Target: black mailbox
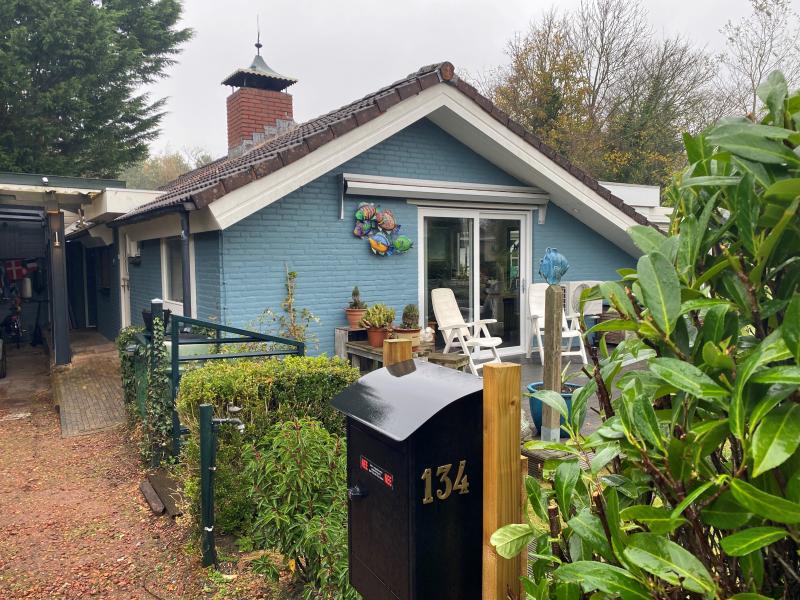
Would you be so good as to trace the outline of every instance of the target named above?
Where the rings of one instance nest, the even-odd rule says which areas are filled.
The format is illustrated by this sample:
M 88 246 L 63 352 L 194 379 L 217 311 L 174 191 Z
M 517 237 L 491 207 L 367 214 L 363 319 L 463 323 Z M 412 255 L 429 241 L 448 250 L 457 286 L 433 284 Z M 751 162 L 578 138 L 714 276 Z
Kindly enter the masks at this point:
M 482 379 L 426 362 L 416 360 L 402 362 L 367 374 L 336 397 L 331 404 L 347 416 L 349 511 L 349 563 L 351 583 L 366 600 L 403 599 L 481 599 L 483 472 L 482 439 Z

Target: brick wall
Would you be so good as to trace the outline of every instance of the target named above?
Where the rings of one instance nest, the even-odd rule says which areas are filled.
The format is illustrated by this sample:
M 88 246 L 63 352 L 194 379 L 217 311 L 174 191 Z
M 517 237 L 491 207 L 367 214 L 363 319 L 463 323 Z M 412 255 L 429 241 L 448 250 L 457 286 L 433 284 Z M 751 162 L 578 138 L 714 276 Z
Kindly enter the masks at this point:
M 268 207 L 242 220 L 222 233 L 223 322 L 235 326 L 247 326 L 267 307 L 279 311 L 284 296 L 285 266 L 298 272 L 297 306 L 309 308 L 322 321 L 312 329 L 320 341 L 319 351 L 333 354 L 333 327 L 346 325 L 344 310 L 353 286 L 358 285 L 365 301 L 371 304 L 383 301 L 396 309 L 398 321 L 405 304 L 417 303 L 418 254 L 417 208 L 401 199 L 346 197 L 344 220 L 339 220 L 339 198 L 337 174 L 345 172 L 414 178 L 514 185 L 520 183 L 426 120 L 422 120 Z M 370 253 L 367 242 L 353 236 L 353 215 L 358 201 L 369 200 L 393 211 L 406 234 L 416 243 L 408 254 L 381 258 Z
M 143 309 L 149 309 L 152 298 L 162 298 L 160 239 L 142 241 L 140 245 L 141 259 L 140 265 L 130 264 L 129 270 L 131 320 L 133 325 L 143 325 L 141 313 Z
M 265 126 L 275 126 L 278 119 L 285 120 L 293 120 L 292 96 L 286 93 L 252 88 L 240 88 L 227 97 L 227 115 L 228 149 L 234 148 L 240 145 L 243 141 L 252 138 L 253 133 L 263 133 Z

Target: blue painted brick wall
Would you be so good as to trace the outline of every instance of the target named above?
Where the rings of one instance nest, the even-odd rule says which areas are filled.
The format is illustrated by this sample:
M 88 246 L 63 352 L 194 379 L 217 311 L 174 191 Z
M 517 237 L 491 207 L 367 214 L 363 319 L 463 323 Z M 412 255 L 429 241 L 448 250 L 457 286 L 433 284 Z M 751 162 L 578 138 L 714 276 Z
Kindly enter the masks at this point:
M 220 308 L 221 265 L 220 244 L 220 232 L 214 231 L 194 235 L 195 263 L 196 296 L 197 304 L 196 314 L 199 319 L 220 322 L 221 315 Z
M 309 308 L 322 321 L 311 329 L 320 340 L 319 351 L 333 353 L 333 327 L 347 325 L 343 310 L 354 284 L 359 286 L 363 299 L 369 303 L 384 302 L 395 308 L 398 321 L 404 304 L 418 302 L 418 246 L 403 256 L 377 257 L 369 252 L 367 242 L 352 236 L 353 213 L 360 200 L 371 200 L 394 212 L 405 233 L 418 245 L 417 208 L 402 199 L 346 198 L 344 222 L 339 220 L 337 175 L 342 172 L 507 185 L 524 185 L 448 135 L 428 120 L 424 119 L 266 208 L 244 219 L 223 232 L 220 240 L 222 283 L 221 291 L 222 321 L 235 326 L 248 326 L 266 307 L 278 311 L 284 297 L 285 267 L 298 272 L 297 306 Z M 551 203 L 544 226 L 534 225 L 533 271 L 538 271 L 538 262 L 547 246 L 557 246 L 569 259 L 572 265 L 566 280 L 614 278 L 616 268 L 635 264 L 633 258 Z
M 141 313 L 143 309 L 149 309 L 151 300 L 162 296 L 160 241 L 156 239 L 141 242 L 141 263 L 137 265 L 129 264 L 131 319 L 133 324 L 143 325 Z
M 241 221 L 223 232 L 223 282 L 224 321 L 229 324 L 245 326 L 267 307 L 278 311 L 284 296 L 285 265 L 298 272 L 297 306 L 309 308 L 322 321 L 312 329 L 320 341 L 319 351 L 333 353 L 333 327 L 346 325 L 344 310 L 353 286 L 358 285 L 365 300 L 371 304 L 383 301 L 396 309 L 398 321 L 404 305 L 417 302 L 417 246 L 402 256 L 378 257 L 370 254 L 367 241 L 353 237 L 353 213 L 360 199 L 346 198 L 344 221 L 339 220 L 337 174 L 344 172 L 413 178 L 513 185 L 520 183 L 444 132 L 428 120 L 422 120 L 279 201 Z M 405 201 L 381 198 L 374 201 L 393 211 L 405 234 L 418 243 L 417 209 Z
M 551 202 L 548 206 L 544 225 L 539 225 L 537 215 L 534 213 L 533 240 L 533 260 L 534 282 L 543 282 L 542 277 L 538 274 L 539 260 L 543 257 L 547 247 L 557 248 L 569 261 L 570 267 L 563 281 L 592 280 L 611 280 L 620 278 L 615 270 L 624 267 L 635 267 L 636 259 Z

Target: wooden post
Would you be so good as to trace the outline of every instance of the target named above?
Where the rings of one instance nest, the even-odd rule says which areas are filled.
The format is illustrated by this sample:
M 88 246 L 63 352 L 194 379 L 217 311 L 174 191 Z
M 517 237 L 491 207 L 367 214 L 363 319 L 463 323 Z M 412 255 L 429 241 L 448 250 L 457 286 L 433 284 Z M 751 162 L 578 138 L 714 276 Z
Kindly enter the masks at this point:
M 504 525 L 522 522 L 519 487 L 522 480 L 520 470 L 520 421 L 521 365 L 510 363 L 493 363 L 484 365 L 483 436 L 483 558 L 482 599 L 487 600 L 500 600 L 510 597 L 523 597 L 519 576 L 521 572 L 520 557 L 509 560 L 499 557 L 490 541 L 491 534 Z
M 544 354 L 543 377 L 544 389 L 551 390 L 561 394 L 561 336 L 563 313 L 563 290 L 560 285 L 551 285 L 546 289 L 545 298 L 544 333 Z M 542 414 L 541 441 L 560 441 L 560 412 L 543 403 L 542 408 Z
M 397 363 L 412 359 L 412 341 L 409 339 L 388 339 L 383 342 L 383 366 L 387 367 Z
M 524 522 L 527 520 L 528 500 L 527 490 L 525 484 L 526 477 L 528 476 L 528 457 L 520 454 L 521 508 L 521 518 L 520 522 Z M 520 576 L 524 577 L 528 575 L 528 553 L 527 548 L 519 555 L 520 561 Z

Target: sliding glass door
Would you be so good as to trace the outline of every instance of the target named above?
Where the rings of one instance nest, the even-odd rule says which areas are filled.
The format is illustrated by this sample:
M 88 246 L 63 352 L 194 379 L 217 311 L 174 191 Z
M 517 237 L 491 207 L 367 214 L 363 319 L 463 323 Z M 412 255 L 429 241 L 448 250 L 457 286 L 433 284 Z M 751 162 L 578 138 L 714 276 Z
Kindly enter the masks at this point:
M 496 319 L 496 323 L 487 325 L 490 333 L 503 339 L 503 347 L 521 347 L 521 275 L 520 266 L 521 218 L 489 217 L 481 216 L 479 223 L 480 238 L 478 263 L 480 278 L 479 298 L 480 306 L 479 311 L 480 319 Z
M 524 334 L 524 294 L 530 258 L 527 214 L 521 212 L 460 210 L 421 208 L 423 247 L 421 259 L 421 307 L 429 323 L 435 321 L 430 299 L 431 289 L 443 287 L 452 289 L 465 321 L 470 322 L 479 319 L 495 319 L 496 323 L 488 325 L 490 334 L 504 339 L 501 349 L 508 353 L 522 352 Z
M 474 317 L 474 285 L 473 276 L 474 254 L 474 218 L 465 217 L 430 216 L 424 220 L 425 254 L 425 282 L 426 312 L 428 322 L 436 321 L 430 302 L 430 290 L 438 288 L 449 288 L 453 290 L 464 320 L 470 322 Z

